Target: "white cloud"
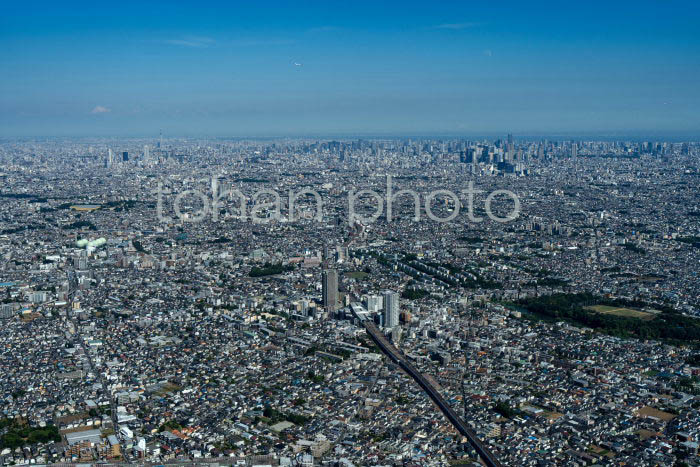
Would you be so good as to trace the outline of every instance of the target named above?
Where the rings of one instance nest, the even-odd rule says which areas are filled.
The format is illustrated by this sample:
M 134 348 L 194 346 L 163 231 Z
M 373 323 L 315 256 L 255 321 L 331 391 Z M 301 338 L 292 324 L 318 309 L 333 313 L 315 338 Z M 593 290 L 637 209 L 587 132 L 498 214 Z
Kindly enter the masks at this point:
M 435 27 L 436 29 L 455 30 L 459 30 L 474 27 L 480 24 L 476 22 L 463 22 L 461 23 L 444 23 L 439 25 Z
M 162 41 L 166 44 L 194 48 L 203 48 L 208 47 L 212 45 L 216 42 L 213 38 L 205 37 L 199 37 L 189 36 L 179 39 L 172 39 Z
M 111 112 L 111 109 L 108 108 L 100 105 L 97 105 L 92 109 L 91 114 L 100 114 L 107 113 Z
M 238 39 L 223 43 L 223 45 L 230 45 L 236 47 L 245 47 L 268 46 L 288 45 L 294 43 L 294 40 L 284 39 Z

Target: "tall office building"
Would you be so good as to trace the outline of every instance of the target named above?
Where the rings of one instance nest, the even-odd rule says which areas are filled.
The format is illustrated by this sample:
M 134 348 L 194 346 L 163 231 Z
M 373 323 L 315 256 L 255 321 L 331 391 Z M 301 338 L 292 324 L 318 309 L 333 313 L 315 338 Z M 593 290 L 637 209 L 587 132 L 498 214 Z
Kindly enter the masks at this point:
M 366 298 L 366 306 L 367 310 L 371 313 L 375 313 L 382 309 L 383 300 L 381 296 L 373 295 L 368 295 Z
M 129 159 L 128 152 L 124 151 L 122 154 L 124 163 L 125 162 L 128 162 Z
M 338 307 L 338 272 L 334 269 L 328 269 L 323 271 L 322 276 L 322 286 L 323 306 L 328 311 L 336 311 Z
M 299 311 L 302 316 L 307 317 L 308 317 L 309 313 L 309 301 L 307 300 L 301 300 L 299 303 Z
M 144 159 L 145 161 L 149 161 L 150 159 L 150 149 L 148 145 L 145 145 L 144 148 Z
M 389 328 L 393 328 L 399 325 L 399 293 L 387 290 L 383 294 L 384 319 L 383 320 L 384 327 Z
M 505 158 L 505 162 L 511 163 L 514 159 L 515 148 L 514 147 L 513 138 L 512 134 L 508 134 L 506 151 Z

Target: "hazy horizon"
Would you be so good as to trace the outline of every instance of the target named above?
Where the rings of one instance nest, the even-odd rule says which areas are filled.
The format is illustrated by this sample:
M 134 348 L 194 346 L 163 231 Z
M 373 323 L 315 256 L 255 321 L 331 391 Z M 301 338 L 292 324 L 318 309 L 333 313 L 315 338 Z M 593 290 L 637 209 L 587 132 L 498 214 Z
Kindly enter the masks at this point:
M 157 135 L 161 128 L 166 135 L 253 137 L 320 135 L 479 135 L 511 133 L 525 135 L 645 135 L 689 137 L 700 135 L 700 36 L 696 32 L 700 8 L 692 2 L 621 2 L 561 7 L 558 3 L 479 5 L 432 4 L 429 8 L 414 2 L 390 2 L 380 5 L 362 2 L 339 6 L 318 2 L 296 5 L 280 2 L 186 6 L 158 2 L 142 5 L 128 1 L 115 8 L 79 1 L 68 7 L 45 2 L 8 6 L 0 22 L 3 73 L 0 77 L 0 137 Z

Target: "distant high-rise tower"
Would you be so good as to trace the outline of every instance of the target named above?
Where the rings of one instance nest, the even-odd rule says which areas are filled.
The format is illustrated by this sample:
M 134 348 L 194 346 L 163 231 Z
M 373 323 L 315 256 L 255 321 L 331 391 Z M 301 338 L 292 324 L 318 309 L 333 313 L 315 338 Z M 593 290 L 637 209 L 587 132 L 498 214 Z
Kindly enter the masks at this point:
M 383 294 L 384 320 L 383 318 L 384 327 L 393 328 L 399 325 L 399 293 L 387 290 Z
M 323 270 L 322 277 L 322 288 L 323 306 L 328 311 L 336 311 L 338 307 L 338 272 L 334 269 Z
M 144 148 L 144 154 L 143 152 L 144 160 L 146 161 L 150 160 L 150 149 L 148 145 L 145 145 Z
M 163 147 L 163 141 L 162 130 L 160 130 L 159 139 L 159 143 L 158 141 L 157 146 L 159 149 Z
M 110 168 L 111 168 L 114 160 L 114 157 L 112 149 L 108 149 L 108 154 L 107 158 L 105 162 L 105 167 Z
M 124 162 L 128 162 L 129 159 L 128 152 L 124 151 L 122 154 L 123 160 Z
M 577 144 L 575 143 L 573 143 L 571 149 L 571 155 L 573 158 L 577 157 Z
M 511 164 L 514 159 L 515 150 L 513 141 L 513 137 L 512 134 L 508 134 L 506 152 L 505 157 L 505 161 Z

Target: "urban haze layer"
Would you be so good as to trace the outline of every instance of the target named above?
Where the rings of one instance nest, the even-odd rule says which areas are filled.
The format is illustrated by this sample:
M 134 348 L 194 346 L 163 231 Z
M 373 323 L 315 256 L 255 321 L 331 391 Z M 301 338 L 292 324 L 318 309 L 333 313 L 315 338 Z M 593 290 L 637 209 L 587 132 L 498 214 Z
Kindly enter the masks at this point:
M 250 465 L 433 465 L 581 466 L 593 464 L 639 466 L 700 465 L 700 279 L 699 143 L 661 141 L 527 140 L 507 135 L 498 140 L 434 139 L 73 139 L 6 141 L 0 144 L 0 367 L 0 464 L 96 463 Z

